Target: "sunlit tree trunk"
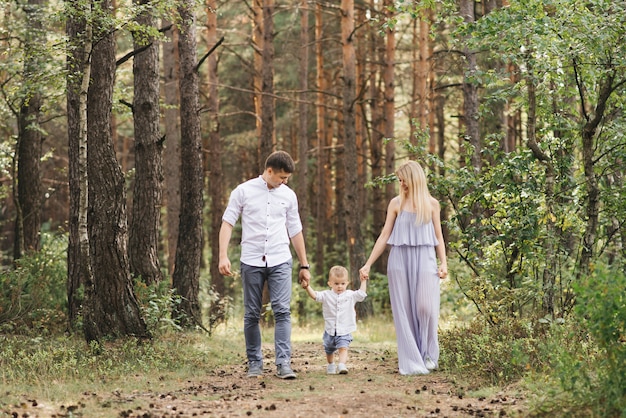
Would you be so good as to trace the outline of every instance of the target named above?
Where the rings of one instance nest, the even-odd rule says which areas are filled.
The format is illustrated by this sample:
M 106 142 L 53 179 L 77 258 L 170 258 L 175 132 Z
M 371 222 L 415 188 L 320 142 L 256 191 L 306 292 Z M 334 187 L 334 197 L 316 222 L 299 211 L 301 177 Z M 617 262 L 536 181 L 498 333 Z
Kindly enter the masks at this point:
M 129 254 L 131 274 L 135 277 L 140 277 L 145 284 L 153 284 L 162 280 L 162 275 L 159 257 L 159 236 L 163 178 L 162 157 L 162 140 L 160 131 L 159 80 L 159 69 L 158 46 L 152 37 L 147 37 L 142 33 L 134 33 L 134 48 L 136 53 L 133 59 L 134 93 L 133 107 L 135 150 L 135 179 L 133 191 L 133 204 L 131 210 L 129 241 Z M 147 28 L 155 26 L 155 20 L 150 11 L 144 10 L 137 18 L 137 23 Z M 149 4 L 149 0 L 135 0 L 138 5 Z
M 199 114 L 198 109 L 198 76 L 196 68 L 197 60 L 195 1 L 185 0 L 180 3 L 178 8 L 180 19 L 178 48 L 180 61 L 180 86 L 181 150 L 182 165 L 181 170 L 181 209 L 179 227 L 179 235 L 173 279 L 173 287 L 182 298 L 182 302 L 177 307 L 176 312 L 180 325 L 187 327 L 202 324 L 199 297 L 199 273 L 202 254 L 203 238 L 202 228 L 203 210 L 203 172 Z
M 315 40 L 316 74 L 316 140 L 317 174 L 316 203 L 316 221 L 315 225 L 317 233 L 316 248 L 316 268 L 321 271 L 325 271 L 326 267 L 324 263 L 325 257 L 325 240 L 326 242 L 328 220 L 326 214 L 329 204 L 327 200 L 321 197 L 326 195 L 328 179 L 328 151 L 326 145 L 326 139 L 327 135 L 326 130 L 326 96 L 324 93 L 327 87 L 324 66 L 324 46 L 323 13 L 322 6 L 319 2 L 315 2 Z
M 308 133 L 308 121 L 309 107 L 307 103 L 309 52 L 309 23 L 308 0 L 301 0 L 300 35 L 301 41 L 299 69 L 298 79 L 300 92 L 299 96 L 298 113 L 298 174 L 297 187 L 299 203 L 300 215 L 303 224 L 303 228 L 305 235 L 308 228 L 309 207 L 308 168 L 308 152 L 309 148 Z
M 148 333 L 135 297 L 130 273 L 127 247 L 128 241 L 125 180 L 116 157 L 111 138 L 111 119 L 113 88 L 115 79 L 115 41 L 113 32 L 105 20 L 109 18 L 114 8 L 109 0 L 93 2 L 94 7 L 101 10 L 102 21 L 97 19 L 93 25 L 99 29 L 94 32 L 94 45 L 92 53 L 91 79 L 87 102 L 87 158 L 89 201 L 88 229 L 93 282 L 85 282 L 85 304 L 88 308 L 85 313 L 84 329 L 86 341 L 99 340 L 105 337 L 135 336 L 147 337 Z
M 370 76 L 369 85 L 369 95 L 371 126 L 370 149 L 371 176 L 374 179 L 381 177 L 384 172 L 384 157 L 383 148 L 384 130 L 383 105 L 381 95 L 381 89 L 379 84 L 382 79 L 380 75 L 380 63 L 384 61 L 383 48 L 381 44 L 383 38 L 380 37 L 376 28 L 372 26 L 369 30 L 369 40 L 370 46 L 369 55 L 374 58 L 369 60 L 369 72 Z M 386 212 L 386 205 L 380 203 L 385 201 L 384 191 L 382 187 L 375 187 L 372 191 L 372 203 L 373 213 L 372 232 L 375 234 L 374 239 L 382 228 L 384 223 Z M 376 13 L 375 4 L 378 2 L 371 0 L 370 13 Z M 377 266 L 385 263 L 385 257 L 381 257 L 383 260 Z
M 359 287 L 358 270 L 365 261 L 365 251 L 361 227 L 361 209 L 364 203 L 359 201 L 359 190 L 364 186 L 358 183 L 358 174 L 357 170 L 355 110 L 356 94 L 355 84 L 356 76 L 356 61 L 354 43 L 354 5 L 353 0 L 341 0 L 341 31 L 343 66 L 343 110 L 344 152 L 343 159 L 345 170 L 344 207 L 343 217 L 346 223 L 347 242 L 349 251 L 350 267 L 353 285 Z M 357 305 L 357 309 L 361 318 L 368 317 L 372 312 L 372 304 L 364 302 Z
M 89 10 L 81 10 L 73 9 L 73 2 L 66 2 L 66 10 L 71 10 L 66 26 L 66 32 L 68 37 L 67 66 L 68 75 L 67 80 L 68 159 L 69 203 L 69 238 L 67 256 L 68 276 L 67 281 L 68 311 L 69 328 L 74 330 L 83 302 L 83 298 L 79 291 L 81 284 L 94 282 L 90 267 L 89 242 L 87 223 L 88 196 L 87 161 L 87 98 L 90 76 L 91 45 L 92 33 L 86 19 Z
M 505 129 L 504 148 L 505 152 L 511 152 L 515 151 L 518 145 L 521 144 L 521 110 L 517 110 L 507 101 L 502 113 L 503 115 Z M 507 64 L 507 71 L 512 85 L 519 83 L 519 70 L 514 64 Z
M 261 126 L 259 163 L 262 165 L 269 154 L 274 151 L 275 139 L 275 110 L 274 87 L 274 24 L 273 20 L 274 8 L 274 0 L 263 0 L 262 10 L 263 24 L 263 38 L 261 79 L 262 83 L 261 90 Z
M 388 139 L 395 139 L 395 56 L 396 52 L 395 31 L 392 26 L 386 29 L 385 42 L 385 57 L 383 67 L 384 99 L 383 113 L 384 127 L 384 137 Z M 388 140 L 385 146 L 385 170 L 387 175 L 392 175 L 395 171 L 395 140 Z M 386 202 L 394 197 L 396 193 L 396 184 L 392 183 L 386 183 L 385 190 Z M 393 0 L 385 0 L 384 8 L 386 12 L 386 18 L 390 20 L 394 18 L 393 7 Z
M 164 116 L 165 134 L 163 161 L 165 188 L 163 197 L 166 205 L 166 233 L 167 263 L 169 275 L 174 273 L 180 213 L 180 185 L 181 155 L 180 142 L 179 81 L 178 30 L 177 26 L 173 26 L 166 33 L 168 41 L 163 43 L 163 86 L 165 107 L 163 111 Z M 164 20 L 161 25 L 168 26 L 171 22 Z
M 413 87 L 413 100 L 411 108 L 412 121 L 411 126 L 411 141 L 413 145 L 418 145 L 417 140 L 418 138 L 416 130 L 422 131 L 429 130 L 430 134 L 428 149 L 429 153 L 434 154 L 437 152 L 436 147 L 437 143 L 434 124 L 436 119 L 435 115 L 432 90 L 432 85 L 434 78 L 432 68 L 432 54 L 433 48 L 430 39 L 430 22 L 432 18 L 432 10 L 429 8 L 421 11 L 420 15 L 414 20 L 413 35 L 415 45 L 413 51 L 414 64 Z
M 208 156 L 208 193 L 211 199 L 210 228 L 209 242 L 217 243 L 220 229 L 222 215 L 224 211 L 224 176 L 222 166 L 222 145 L 220 137 L 218 80 L 218 60 L 217 51 L 213 51 L 207 59 L 208 100 L 207 107 L 209 124 L 208 131 L 208 148 L 206 152 Z M 212 289 L 216 296 L 211 301 L 211 308 L 209 313 L 210 329 L 214 329 L 215 325 L 225 320 L 226 311 L 223 302 L 227 292 L 224 280 L 218 269 L 219 249 L 218 245 L 211 245 L 211 257 L 210 270 Z M 211 48 L 217 44 L 218 38 L 217 0 L 207 0 L 206 4 L 207 16 L 207 43 Z
M 252 21 L 253 25 L 252 32 L 253 64 L 253 77 L 252 75 L 254 108 L 256 117 L 256 135 L 259 140 L 256 159 L 259 170 L 263 170 L 264 155 L 261 148 L 262 126 L 262 104 L 263 82 L 262 76 L 263 70 L 264 34 L 263 4 L 263 0 L 252 0 L 252 13 L 253 17 Z
M 368 141 L 367 142 L 368 132 L 366 106 L 367 80 L 368 76 L 367 71 L 367 52 L 368 44 L 366 36 L 367 32 L 363 31 L 356 44 L 356 79 L 355 83 L 357 99 L 355 114 L 357 157 L 358 180 L 359 184 L 366 184 L 368 171 L 367 169 Z M 362 27 L 367 24 L 367 12 L 366 5 L 364 4 L 355 9 L 357 27 Z M 359 201 L 367 202 L 368 191 L 364 186 L 360 191 Z M 366 216 L 366 211 L 363 209 L 363 216 Z

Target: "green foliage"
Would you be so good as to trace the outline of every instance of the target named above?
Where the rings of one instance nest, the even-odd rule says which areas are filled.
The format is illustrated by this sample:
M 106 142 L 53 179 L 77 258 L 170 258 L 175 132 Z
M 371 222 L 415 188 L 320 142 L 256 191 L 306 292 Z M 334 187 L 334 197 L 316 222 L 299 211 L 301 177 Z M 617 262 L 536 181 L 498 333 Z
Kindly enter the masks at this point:
M 571 316 L 562 321 L 549 321 L 549 333 L 542 341 L 540 348 L 541 355 L 548 360 L 550 367 L 550 377 L 547 384 L 535 389 L 537 393 L 536 409 L 545 413 L 566 411 L 573 416 L 601 416 L 614 417 L 626 415 L 626 298 L 623 293 L 626 283 L 626 275 L 618 269 L 602 267 L 597 268 L 593 274 L 574 284 L 577 304 Z
M 156 380 L 165 373 L 180 373 L 190 377 L 196 373 L 209 372 L 215 363 L 223 360 L 225 354 L 219 351 L 220 341 L 213 341 L 215 349 L 205 346 L 205 337 L 198 334 L 177 333 L 175 334 L 161 334 L 160 338 L 152 341 L 138 340 L 131 338 L 108 343 L 86 345 L 82 336 L 30 337 L 0 335 L 0 385 L 7 389 L 13 386 L 45 386 L 53 382 L 57 384 L 65 384 L 73 382 L 82 382 L 82 387 L 107 380 L 119 380 L 121 385 L 130 376 L 144 372 Z
M 532 109 L 536 117 L 533 134 L 542 158 L 525 146 L 508 153 L 502 151 L 499 133 L 485 134 L 481 151 L 483 164 L 480 170 L 473 167 L 470 157 L 474 150 L 466 143 L 459 164 L 447 163 L 444 176 L 431 176 L 432 193 L 443 199 L 444 208 L 449 215 L 446 224 L 450 232 L 449 246 L 469 268 L 454 275 L 462 289 L 492 324 L 503 318 L 550 314 L 556 317 L 566 314 L 573 307 L 572 282 L 587 266 L 578 265 L 583 237 L 588 227 L 594 227 L 598 238 L 592 245 L 593 263 L 623 257 L 616 227 L 626 216 L 626 189 L 623 183 L 623 163 L 626 153 L 623 112 L 626 48 L 624 43 L 626 10 L 623 4 L 604 0 L 580 1 L 564 1 L 522 0 L 493 11 L 471 24 L 457 24 L 457 41 L 468 42 L 470 49 L 482 52 L 482 57 L 492 54 L 486 65 L 479 65 L 474 81 L 485 89 L 486 97 L 481 103 L 481 118 L 488 118 L 493 107 L 506 105 L 508 111 L 526 114 Z M 581 158 L 581 129 L 593 115 L 602 84 L 611 79 L 615 80 L 594 144 L 593 171 L 600 184 L 598 226 L 588 225 L 589 179 Z M 421 144 L 413 152 L 424 161 L 425 147 Z M 530 102 L 530 91 L 536 101 Z
M 226 324 L 230 318 L 232 318 L 234 314 L 234 298 L 228 295 L 221 295 L 214 290 L 214 286 L 207 284 L 206 288 L 207 288 L 205 300 L 206 300 L 206 309 L 208 316 L 209 327 L 207 327 L 211 336 L 215 330 L 219 325 Z
M 572 275 L 565 250 L 551 250 L 558 246 L 555 230 L 562 236 L 580 236 L 583 226 L 574 209 L 547 200 L 544 190 L 546 179 L 545 168 L 527 149 L 505 154 L 496 141 L 483 148 L 483 154 L 492 162 L 479 173 L 467 166 L 456 167 L 446 166 L 446 177 L 429 175 L 431 192 L 442 200 L 449 234 L 448 249 L 459 256 L 467 268 L 455 271 L 453 276 L 464 293 L 493 325 L 506 317 L 520 317 L 525 314 L 542 316 L 543 299 L 547 291 L 568 292 Z M 558 293 L 556 312 L 568 310 L 568 298 Z M 555 278 L 554 286 L 545 290 L 543 276 L 548 269 Z
M 160 335 L 169 331 L 180 331 L 183 329 L 178 325 L 180 321 L 172 317 L 172 313 L 177 311 L 176 307 L 181 303 L 182 297 L 176 293 L 175 289 L 171 288 L 168 280 L 163 280 L 159 282 L 148 286 L 140 280 L 136 280 L 134 288 L 147 328 L 151 335 Z
M 453 374 L 463 376 L 469 380 L 496 385 L 504 385 L 517 381 L 530 369 L 535 369 L 543 367 L 542 360 L 537 354 L 537 349 L 539 338 L 536 331 L 531 324 L 515 320 L 503 322 L 495 326 L 490 325 L 483 320 L 477 319 L 465 327 L 458 327 L 442 332 L 440 336 L 441 354 L 440 361 L 444 369 Z
M 59 234 L 54 234 L 43 231 L 42 236 L 42 247 L 40 251 L 33 253 L 28 253 L 22 258 L 16 261 L 15 269 L 9 269 L 0 274 L 0 331 L 23 332 L 30 330 L 46 333 L 64 326 L 65 320 L 65 313 L 67 305 L 66 290 L 67 271 L 66 264 L 66 236 Z

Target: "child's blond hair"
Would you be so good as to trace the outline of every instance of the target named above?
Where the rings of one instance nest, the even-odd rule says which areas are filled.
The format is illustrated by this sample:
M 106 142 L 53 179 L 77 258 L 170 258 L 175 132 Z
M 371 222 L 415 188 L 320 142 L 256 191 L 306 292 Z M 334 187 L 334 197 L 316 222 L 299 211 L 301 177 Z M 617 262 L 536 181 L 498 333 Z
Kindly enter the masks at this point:
M 329 278 L 334 277 L 347 277 L 349 273 L 347 269 L 346 268 L 342 266 L 337 265 L 332 267 L 331 267 L 329 271 Z

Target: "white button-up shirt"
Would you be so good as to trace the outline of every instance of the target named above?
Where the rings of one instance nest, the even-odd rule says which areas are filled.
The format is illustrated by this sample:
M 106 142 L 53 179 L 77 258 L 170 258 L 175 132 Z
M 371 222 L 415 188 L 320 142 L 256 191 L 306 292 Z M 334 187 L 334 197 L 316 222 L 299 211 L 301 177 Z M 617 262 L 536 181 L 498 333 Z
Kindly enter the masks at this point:
M 346 335 L 357 330 L 355 304 L 364 300 L 366 296 L 366 292 L 360 290 L 346 290 L 338 295 L 332 290 L 316 291 L 316 301 L 322 303 L 323 311 L 323 315 L 325 322 L 325 331 L 330 335 Z
M 222 219 L 231 225 L 235 225 L 240 216 L 242 221 L 241 262 L 248 265 L 258 267 L 272 267 L 291 260 L 290 239 L 302 231 L 302 225 L 298 209 L 298 202 L 295 192 L 287 186 L 283 184 L 278 187 L 270 189 L 265 181 L 260 176 L 243 183 L 236 187 L 231 193 L 228 205 Z

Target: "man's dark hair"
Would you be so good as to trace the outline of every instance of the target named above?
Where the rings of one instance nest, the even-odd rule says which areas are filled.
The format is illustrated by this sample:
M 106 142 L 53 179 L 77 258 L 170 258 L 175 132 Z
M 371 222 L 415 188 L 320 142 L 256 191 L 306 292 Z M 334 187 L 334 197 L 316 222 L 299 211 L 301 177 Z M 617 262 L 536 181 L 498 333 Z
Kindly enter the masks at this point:
M 293 173 L 295 170 L 295 164 L 291 156 L 287 152 L 283 151 L 275 151 L 268 156 L 265 163 L 265 168 L 271 168 L 276 171 L 282 171 L 288 173 Z

